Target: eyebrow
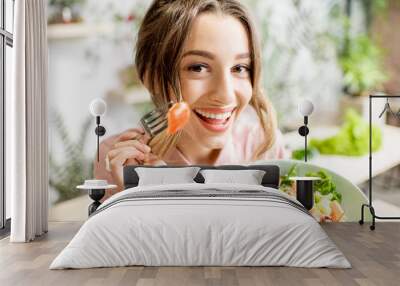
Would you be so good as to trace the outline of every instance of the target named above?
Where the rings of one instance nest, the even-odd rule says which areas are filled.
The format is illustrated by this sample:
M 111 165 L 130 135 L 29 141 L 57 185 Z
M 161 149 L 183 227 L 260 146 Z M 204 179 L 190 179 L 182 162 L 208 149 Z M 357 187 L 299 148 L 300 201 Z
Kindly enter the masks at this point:
M 215 57 L 212 53 L 202 50 L 192 50 L 185 52 L 182 57 L 183 59 L 185 56 L 194 55 L 205 57 L 211 59 L 212 61 Z M 250 58 L 250 54 L 248 53 L 240 53 L 242 54 L 237 54 L 235 57 L 235 59 L 243 59 Z

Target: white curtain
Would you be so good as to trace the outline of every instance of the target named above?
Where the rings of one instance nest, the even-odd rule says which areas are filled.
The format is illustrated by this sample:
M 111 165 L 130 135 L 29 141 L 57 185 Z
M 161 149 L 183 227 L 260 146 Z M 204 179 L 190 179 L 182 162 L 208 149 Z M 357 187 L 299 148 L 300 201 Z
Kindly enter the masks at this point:
M 13 58 L 14 62 L 12 92 L 10 98 L 6 98 L 7 109 L 6 114 L 6 187 L 11 189 L 11 231 L 10 242 L 28 242 L 43 234 L 48 228 L 48 180 L 47 93 L 48 65 L 47 30 L 47 0 L 17 0 L 15 4 Z

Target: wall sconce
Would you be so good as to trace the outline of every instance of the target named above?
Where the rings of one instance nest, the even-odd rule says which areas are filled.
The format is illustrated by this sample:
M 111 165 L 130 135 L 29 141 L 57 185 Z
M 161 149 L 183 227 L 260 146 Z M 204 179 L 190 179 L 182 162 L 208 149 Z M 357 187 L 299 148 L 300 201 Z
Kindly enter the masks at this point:
M 305 155 L 304 153 L 305 162 L 307 162 L 307 135 L 309 134 L 308 123 L 308 116 L 312 114 L 314 107 L 313 103 L 309 100 L 304 100 L 299 104 L 298 109 L 300 113 L 304 118 L 304 125 L 299 128 L 298 131 L 301 136 L 305 137 Z
M 106 112 L 107 106 L 105 101 L 99 98 L 92 100 L 89 106 L 89 110 L 92 115 L 96 118 L 96 124 L 97 126 L 95 130 L 95 134 L 97 135 L 97 160 L 99 163 L 99 137 L 105 135 L 106 131 L 105 127 L 101 126 L 100 124 L 101 120 L 100 119 Z

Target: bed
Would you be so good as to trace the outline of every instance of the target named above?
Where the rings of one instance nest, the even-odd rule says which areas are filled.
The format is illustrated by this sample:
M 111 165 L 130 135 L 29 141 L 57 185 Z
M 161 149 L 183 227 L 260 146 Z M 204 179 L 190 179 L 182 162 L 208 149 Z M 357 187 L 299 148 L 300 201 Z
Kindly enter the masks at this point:
M 49 269 L 112 267 L 136 265 L 153 266 L 276 266 L 309 267 L 350 268 L 350 263 L 323 230 L 319 224 L 299 202 L 278 190 L 279 180 L 279 167 L 272 165 L 260 165 L 246 166 L 234 165 L 232 166 L 197 166 L 202 170 L 212 169 L 225 170 L 244 170 L 253 169 L 265 171 L 260 185 L 231 183 L 205 183 L 203 177 L 199 172 L 192 183 L 143 185 L 138 185 L 139 177 L 136 171 L 137 166 L 128 166 L 124 168 L 125 190 L 108 198 L 84 224 L 72 240 L 52 262 Z M 155 168 L 169 168 L 167 165 Z

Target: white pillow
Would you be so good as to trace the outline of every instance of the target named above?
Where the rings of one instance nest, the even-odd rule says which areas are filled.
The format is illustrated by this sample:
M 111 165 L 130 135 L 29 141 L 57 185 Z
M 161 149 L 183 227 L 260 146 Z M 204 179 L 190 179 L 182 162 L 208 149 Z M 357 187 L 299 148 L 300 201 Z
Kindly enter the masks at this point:
M 191 183 L 195 183 L 194 179 L 200 169 L 199 167 L 195 167 L 167 168 L 150 168 L 138 167 L 134 169 L 138 175 L 139 179 L 138 186 L 152 185 L 173 184 Z
M 266 172 L 262 170 L 256 170 L 252 169 L 246 170 L 226 170 L 210 169 L 200 170 L 201 175 L 205 178 L 205 183 L 233 183 L 242 184 L 261 185 L 264 176 Z

